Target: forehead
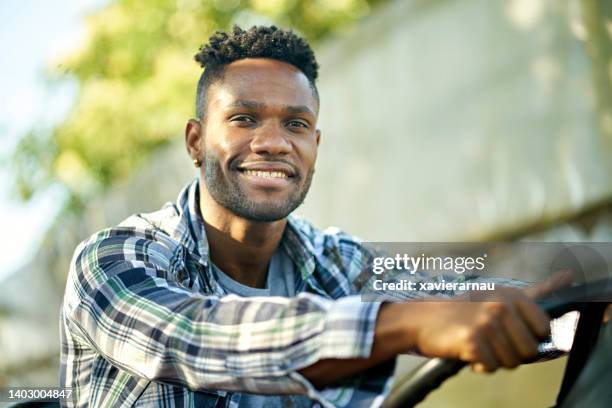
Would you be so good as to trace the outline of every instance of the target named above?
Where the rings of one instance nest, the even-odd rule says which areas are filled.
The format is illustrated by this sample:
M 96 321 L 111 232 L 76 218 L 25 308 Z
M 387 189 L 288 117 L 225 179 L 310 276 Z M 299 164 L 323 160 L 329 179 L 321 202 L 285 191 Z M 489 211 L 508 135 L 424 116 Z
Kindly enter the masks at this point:
M 316 101 L 308 78 L 297 68 L 290 64 L 272 59 L 262 58 L 250 58 L 233 62 L 225 67 L 222 78 L 211 85 L 207 92 L 209 105 L 212 109 L 231 105 L 235 100 L 246 100 L 259 102 L 268 106 L 307 106 L 314 112 L 318 111 Z

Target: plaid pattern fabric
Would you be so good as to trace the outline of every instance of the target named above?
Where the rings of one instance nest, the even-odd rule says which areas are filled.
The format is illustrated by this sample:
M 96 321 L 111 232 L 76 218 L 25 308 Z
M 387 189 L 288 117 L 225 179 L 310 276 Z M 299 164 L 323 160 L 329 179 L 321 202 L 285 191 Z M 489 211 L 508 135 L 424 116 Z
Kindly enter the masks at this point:
M 366 373 L 332 389 L 317 390 L 296 371 L 324 358 L 369 357 L 379 302 L 361 302 L 355 281 L 366 261 L 356 241 L 336 231 L 322 232 L 291 216 L 281 243 L 296 266 L 296 298 L 269 297 L 245 298 L 225 294 L 212 275 L 202 220 L 198 210 L 198 184 L 196 179 L 181 192 L 176 204 L 168 203 L 160 211 L 132 216 L 118 226 L 98 232 L 77 247 L 71 264 L 61 314 L 61 385 L 74 388 L 73 397 L 66 406 L 85 407 L 147 406 L 151 407 L 238 406 L 237 391 L 267 394 L 305 394 L 321 406 L 349 406 L 357 400 L 365 406 L 377 405 L 388 387 L 393 365 L 373 376 Z
M 132 216 L 116 227 L 100 231 L 79 245 L 72 260 L 60 317 L 61 351 L 60 386 L 73 388 L 72 399 L 64 403 L 71 407 L 111 407 L 126 406 L 159 407 L 238 407 L 241 393 L 308 395 L 314 405 L 329 407 L 379 406 L 389 391 L 394 362 L 376 367 L 331 388 L 317 390 L 296 371 L 325 358 L 369 357 L 380 302 L 363 302 L 359 292 L 371 276 L 365 272 L 373 255 L 354 238 L 335 229 L 320 231 L 298 218 L 290 217 L 281 242 L 295 266 L 296 297 L 241 297 L 226 294 L 216 281 L 210 266 L 208 244 L 199 210 L 198 183 L 196 179 L 184 188 L 175 204 L 169 203 L 157 212 Z M 495 279 L 498 284 L 521 285 L 517 282 Z M 411 297 L 434 294 L 416 292 Z

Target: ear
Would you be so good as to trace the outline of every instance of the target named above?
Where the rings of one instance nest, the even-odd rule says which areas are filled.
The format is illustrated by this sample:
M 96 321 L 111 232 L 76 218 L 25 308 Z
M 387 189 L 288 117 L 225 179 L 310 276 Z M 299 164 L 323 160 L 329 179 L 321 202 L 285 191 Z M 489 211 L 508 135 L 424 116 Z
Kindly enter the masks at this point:
M 187 122 L 185 130 L 185 142 L 187 151 L 191 159 L 197 159 L 202 160 L 202 126 L 201 122 L 197 119 L 192 118 Z
M 316 132 L 316 141 L 317 147 L 319 146 L 321 133 L 320 129 L 317 129 Z

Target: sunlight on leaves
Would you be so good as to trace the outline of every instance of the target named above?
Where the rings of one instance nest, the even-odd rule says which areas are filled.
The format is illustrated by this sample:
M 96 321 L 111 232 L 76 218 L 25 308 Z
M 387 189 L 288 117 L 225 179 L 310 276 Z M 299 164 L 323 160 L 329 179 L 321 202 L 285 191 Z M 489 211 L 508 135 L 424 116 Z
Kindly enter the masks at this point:
M 197 0 L 115 0 L 86 17 L 87 30 L 68 54 L 61 52 L 54 56 L 50 64 L 49 80 L 56 82 L 76 80 L 80 87 L 73 109 L 63 122 L 50 131 L 34 129 L 21 139 L 10 160 L 13 167 L 15 191 L 24 199 L 30 199 L 38 189 L 58 183 L 70 194 L 69 202 L 81 202 L 131 174 L 137 167 L 143 165 L 154 151 L 181 136 L 186 120 L 194 114 L 195 86 L 202 69 L 193 61 L 193 55 L 214 30 L 230 28 L 234 21 L 243 19 L 271 21 L 278 25 L 296 30 L 314 44 L 322 38 L 340 32 L 370 12 L 371 6 L 386 0 L 343 0 L 321 1 L 299 0 L 215 0 L 208 2 Z

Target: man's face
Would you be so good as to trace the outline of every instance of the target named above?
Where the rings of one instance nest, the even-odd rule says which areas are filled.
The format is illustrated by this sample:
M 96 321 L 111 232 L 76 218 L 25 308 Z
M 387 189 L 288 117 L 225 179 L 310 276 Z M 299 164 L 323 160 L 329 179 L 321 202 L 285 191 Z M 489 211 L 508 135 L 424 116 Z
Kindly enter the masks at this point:
M 205 185 L 212 198 L 219 204 L 239 216 L 252 221 L 269 222 L 283 219 L 302 203 L 311 183 L 319 139 L 319 133 L 316 128 L 318 106 L 307 78 L 304 74 L 292 65 L 275 60 L 258 58 L 239 60 L 227 66 L 222 79 L 212 84 L 207 91 L 207 105 L 202 125 L 203 165 Z

